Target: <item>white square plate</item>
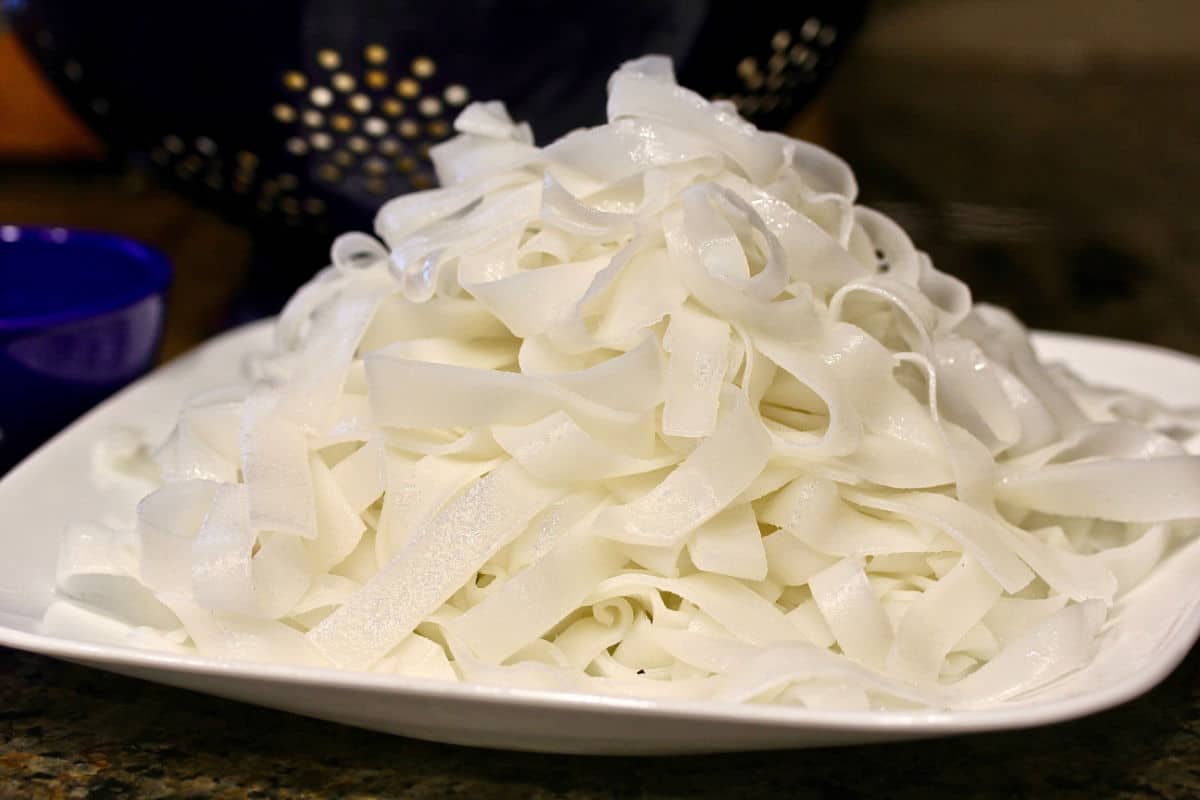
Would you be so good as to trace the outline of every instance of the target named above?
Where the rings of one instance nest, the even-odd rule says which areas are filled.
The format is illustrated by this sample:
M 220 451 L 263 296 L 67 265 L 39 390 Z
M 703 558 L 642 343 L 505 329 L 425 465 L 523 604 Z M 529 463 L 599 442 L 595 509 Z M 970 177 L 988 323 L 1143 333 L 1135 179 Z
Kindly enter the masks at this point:
M 51 598 L 59 535 L 68 522 L 130 515 L 134 498 L 99 489 L 90 477 L 91 447 L 105 432 L 118 425 L 139 427 L 155 438 L 166 434 L 186 396 L 234 378 L 245 353 L 268 346 L 269 323 L 260 323 L 221 336 L 118 394 L 63 432 L 0 481 L 0 644 L 167 684 L 366 728 L 443 742 L 562 753 L 625 754 L 687 753 L 801 747 L 910 739 L 1041 725 L 1097 712 L 1138 696 L 1169 675 L 1200 634 L 1200 540 L 1193 542 L 1159 566 L 1146 583 L 1121 601 L 1102 636 L 1095 662 L 1032 697 L 985 710 L 909 712 L 813 711 L 800 708 L 654 701 L 473 686 L 341 671 L 217 660 L 88 643 L 40 635 L 38 621 Z M 1058 334 L 1039 334 L 1034 339 L 1042 357 L 1066 362 L 1091 380 L 1139 390 L 1180 406 L 1200 400 L 1200 360 L 1140 345 Z

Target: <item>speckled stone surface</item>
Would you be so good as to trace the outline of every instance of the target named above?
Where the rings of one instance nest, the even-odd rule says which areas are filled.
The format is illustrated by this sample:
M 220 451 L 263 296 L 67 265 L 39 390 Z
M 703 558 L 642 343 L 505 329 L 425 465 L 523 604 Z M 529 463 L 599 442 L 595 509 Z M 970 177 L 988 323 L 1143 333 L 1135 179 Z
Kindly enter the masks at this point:
M 415 798 L 695 798 L 786 797 L 822 799 L 869 797 L 917 798 L 1200 798 L 1200 649 L 1161 686 L 1133 703 L 1089 718 L 1042 729 L 925 742 L 840 749 L 645 759 L 533 755 L 438 745 L 357 730 L 133 680 L 39 657 L 0 649 L 0 798 L 16 800 L 47 798 Z

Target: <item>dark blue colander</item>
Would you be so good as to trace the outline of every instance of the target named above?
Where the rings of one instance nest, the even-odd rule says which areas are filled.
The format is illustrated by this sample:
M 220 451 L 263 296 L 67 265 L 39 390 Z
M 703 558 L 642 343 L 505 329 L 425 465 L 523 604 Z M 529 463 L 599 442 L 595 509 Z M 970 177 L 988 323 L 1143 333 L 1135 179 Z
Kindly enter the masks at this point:
M 810 100 L 861 23 L 865 2 L 843 1 L 778 3 L 759 0 L 609 0 L 585 3 L 554 0 L 269 0 L 180 4 L 148 0 L 4 0 L 21 39 L 76 110 L 115 149 L 160 170 L 171 182 L 252 228 L 269 258 L 259 259 L 253 278 L 267 311 L 323 263 L 329 237 L 346 228 L 367 228 L 382 199 L 434 183 L 427 148 L 449 135 L 455 114 L 470 99 L 504 99 L 516 118 L 528 120 L 542 143 L 578 126 L 602 122 L 606 78 L 622 61 L 652 52 L 672 55 L 682 83 L 710 95 L 731 97 L 748 117 L 764 127 L 778 127 Z

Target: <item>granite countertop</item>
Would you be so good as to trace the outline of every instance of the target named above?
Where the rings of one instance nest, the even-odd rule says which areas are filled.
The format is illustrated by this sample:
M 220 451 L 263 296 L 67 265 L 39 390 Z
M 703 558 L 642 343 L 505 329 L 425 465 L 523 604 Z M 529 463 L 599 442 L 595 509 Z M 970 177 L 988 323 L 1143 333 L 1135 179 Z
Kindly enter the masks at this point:
M 40 798 L 473 798 L 727 798 L 742 797 L 853 798 L 863 797 L 918 798 L 1196 798 L 1200 793 L 1200 653 L 1195 651 L 1165 683 L 1138 700 L 1093 717 L 1041 729 L 894 745 L 670 758 L 573 757 L 502 752 L 434 744 L 353 729 L 138 681 L 0 648 L 0 798 L 36 800 Z

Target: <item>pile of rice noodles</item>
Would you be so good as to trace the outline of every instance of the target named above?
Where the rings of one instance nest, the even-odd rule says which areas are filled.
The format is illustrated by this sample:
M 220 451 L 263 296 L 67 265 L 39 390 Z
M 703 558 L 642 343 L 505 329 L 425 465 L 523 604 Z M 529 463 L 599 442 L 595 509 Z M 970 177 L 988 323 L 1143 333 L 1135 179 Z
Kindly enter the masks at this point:
M 965 284 L 935 269 L 891 220 L 855 203 L 856 181 L 845 163 L 818 147 L 753 128 L 732 107 L 676 86 L 669 60 L 651 56 L 625 65 L 610 78 L 606 125 L 575 131 L 541 149 L 499 102 L 473 104 L 456 121 L 458 136 L 431 151 L 443 188 L 393 198 L 377 214 L 377 238 L 348 233 L 332 247 L 332 264 L 296 293 L 277 322 L 275 351 L 254 363 L 249 380 L 193 398 L 166 442 L 154 450 L 109 446 L 108 467 L 150 483 L 131 530 L 82 525 L 67 534 L 47 630 L 218 658 L 269 661 L 534 689 L 843 708 L 979 707 L 1027 694 L 1086 664 L 1113 602 L 1144 578 L 1200 516 L 1200 460 L 1186 452 L 1197 419 L 1138 397 L 1091 387 L 1037 360 L 1024 329 L 1007 311 L 974 303 Z

